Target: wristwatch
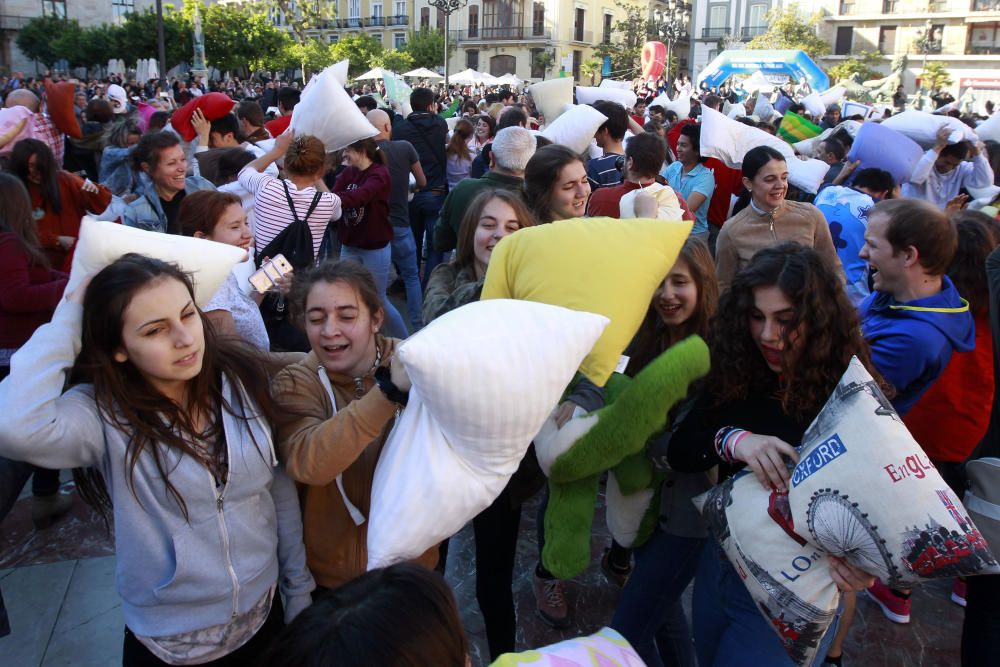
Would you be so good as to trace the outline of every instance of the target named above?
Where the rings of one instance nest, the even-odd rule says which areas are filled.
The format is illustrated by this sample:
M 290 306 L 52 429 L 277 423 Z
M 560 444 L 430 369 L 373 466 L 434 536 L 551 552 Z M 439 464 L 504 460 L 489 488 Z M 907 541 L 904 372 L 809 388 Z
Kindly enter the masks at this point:
M 391 401 L 405 407 L 408 401 L 408 392 L 401 391 L 392 381 L 389 367 L 381 366 L 374 371 L 374 377 L 375 383 L 386 398 Z

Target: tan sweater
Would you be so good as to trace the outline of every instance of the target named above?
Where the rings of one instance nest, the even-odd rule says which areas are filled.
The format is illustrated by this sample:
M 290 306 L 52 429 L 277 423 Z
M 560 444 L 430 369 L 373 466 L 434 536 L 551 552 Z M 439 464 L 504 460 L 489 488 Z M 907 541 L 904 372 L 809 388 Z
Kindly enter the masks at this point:
M 834 247 L 828 224 L 820 211 L 811 204 L 787 201 L 775 211 L 773 231 L 766 215 L 759 215 L 750 205 L 731 218 L 723 226 L 717 239 L 716 265 L 720 291 L 725 291 L 738 271 L 744 267 L 758 250 L 785 242 L 792 241 L 814 249 L 841 278 L 845 280 L 843 267 Z
M 334 588 L 364 573 L 367 565 L 367 521 L 358 526 L 353 522 L 335 481 L 341 473 L 346 496 L 368 518 L 374 472 L 382 448 L 394 422 L 396 406 L 376 388 L 371 377 L 365 377 L 362 398 L 357 398 L 353 378 L 327 374 L 338 403 L 336 413 L 319 378 L 320 364 L 315 354 L 311 353 L 302 361 L 287 367 L 276 376 L 272 387 L 283 416 L 274 428 L 279 454 L 289 476 L 300 484 L 303 516 L 303 534 L 308 566 L 319 586 Z M 388 366 L 397 341 L 379 336 L 377 340 L 383 352 L 381 366 Z M 417 560 L 421 564 L 433 569 L 437 561 L 438 549 L 436 545 Z

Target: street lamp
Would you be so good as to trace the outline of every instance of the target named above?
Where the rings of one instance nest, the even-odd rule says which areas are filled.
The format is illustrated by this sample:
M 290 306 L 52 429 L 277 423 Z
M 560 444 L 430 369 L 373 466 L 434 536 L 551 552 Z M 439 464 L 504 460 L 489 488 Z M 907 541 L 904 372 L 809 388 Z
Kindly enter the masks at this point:
M 665 10 L 658 9 L 654 13 L 658 33 L 661 39 L 667 46 L 667 56 L 666 60 L 667 78 L 666 82 L 669 91 L 671 83 L 671 57 L 673 44 L 688 35 L 688 28 L 691 18 L 690 5 L 678 0 L 667 0 Z
M 444 14 L 445 18 L 444 41 L 444 88 L 447 93 L 448 89 L 448 55 L 450 15 L 467 4 L 469 0 L 427 0 L 429 5 L 435 8 Z

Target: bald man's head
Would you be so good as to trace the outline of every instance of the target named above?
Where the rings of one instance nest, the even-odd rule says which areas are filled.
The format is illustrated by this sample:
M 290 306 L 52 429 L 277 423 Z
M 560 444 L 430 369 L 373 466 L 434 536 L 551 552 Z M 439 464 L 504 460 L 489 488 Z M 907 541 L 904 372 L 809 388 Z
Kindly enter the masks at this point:
M 5 108 L 11 108 L 17 106 L 22 106 L 27 108 L 33 112 L 37 112 L 39 107 L 39 99 L 33 92 L 23 89 L 18 89 L 9 93 L 5 101 Z
M 366 114 L 367 120 L 379 131 L 379 135 L 374 137 L 376 140 L 391 139 L 391 121 L 389 116 L 384 110 L 378 109 L 373 109 Z

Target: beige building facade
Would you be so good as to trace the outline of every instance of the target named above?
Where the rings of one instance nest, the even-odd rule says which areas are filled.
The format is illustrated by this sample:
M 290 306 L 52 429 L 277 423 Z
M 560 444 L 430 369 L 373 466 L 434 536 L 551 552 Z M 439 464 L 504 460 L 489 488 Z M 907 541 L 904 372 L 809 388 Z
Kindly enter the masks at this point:
M 345 35 L 365 33 L 380 40 L 384 48 L 401 48 L 406 42 L 410 30 L 414 28 L 412 18 L 413 14 L 414 0 L 337 0 L 335 16 L 308 32 L 313 37 L 329 44 L 335 43 Z M 279 27 L 288 28 L 288 20 L 279 10 L 273 10 L 271 14 L 272 23 Z M 228 0 L 237 4 L 243 0 Z
M 16 37 L 19 31 L 30 19 L 45 15 L 52 15 L 78 21 L 83 27 L 122 22 L 126 14 L 132 12 L 141 12 L 155 5 L 155 0 L 0 0 L 0 70 L 7 72 L 18 71 L 30 74 L 38 72 L 40 68 L 35 62 L 25 57 L 16 46 Z M 117 54 L 108 53 L 108 60 Z

